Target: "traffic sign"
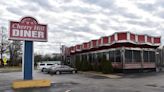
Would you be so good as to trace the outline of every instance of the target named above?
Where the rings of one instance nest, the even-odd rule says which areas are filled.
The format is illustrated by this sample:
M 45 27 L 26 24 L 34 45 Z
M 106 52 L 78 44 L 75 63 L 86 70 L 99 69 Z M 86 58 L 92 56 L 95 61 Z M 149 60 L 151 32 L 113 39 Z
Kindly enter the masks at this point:
M 4 65 L 7 65 L 7 58 L 5 57 L 4 56 L 3 61 Z

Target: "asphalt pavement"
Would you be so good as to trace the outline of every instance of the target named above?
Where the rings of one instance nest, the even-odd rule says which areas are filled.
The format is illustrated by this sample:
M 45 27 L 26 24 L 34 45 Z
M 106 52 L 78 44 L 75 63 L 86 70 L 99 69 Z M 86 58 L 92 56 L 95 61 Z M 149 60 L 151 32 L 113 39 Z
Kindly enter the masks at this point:
M 41 88 L 35 88 L 21 89 L 15 90 L 11 88 L 11 83 L 15 80 L 21 80 L 23 79 L 22 72 L 16 72 L 4 73 L 0 73 L 0 92 L 164 92 L 164 73 L 152 73 L 132 74 L 128 74 L 124 75 L 124 73 L 121 78 L 113 79 L 112 79 L 108 77 L 97 75 L 84 73 L 72 74 L 51 75 L 37 71 L 34 71 L 34 79 L 48 79 L 52 81 L 52 83 L 51 87 Z

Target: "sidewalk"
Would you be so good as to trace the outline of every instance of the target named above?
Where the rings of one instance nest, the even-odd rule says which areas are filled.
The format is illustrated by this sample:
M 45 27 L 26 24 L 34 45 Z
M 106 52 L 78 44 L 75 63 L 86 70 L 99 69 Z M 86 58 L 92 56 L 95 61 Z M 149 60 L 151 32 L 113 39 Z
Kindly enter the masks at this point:
M 107 77 L 113 79 L 118 79 L 123 77 L 116 74 L 102 74 L 101 72 L 89 71 L 85 72 L 81 71 L 79 71 L 79 73 L 86 74 L 96 75 L 101 76 Z
M 0 69 L 0 73 L 4 73 L 13 72 L 18 72 L 22 70 L 22 68 L 20 67 L 3 67 L 1 68 Z

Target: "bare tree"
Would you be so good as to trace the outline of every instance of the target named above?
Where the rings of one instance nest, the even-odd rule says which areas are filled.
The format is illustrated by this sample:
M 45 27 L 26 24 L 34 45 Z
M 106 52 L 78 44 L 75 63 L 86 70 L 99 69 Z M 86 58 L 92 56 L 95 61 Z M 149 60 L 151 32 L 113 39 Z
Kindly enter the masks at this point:
M 3 63 L 3 54 L 7 52 L 5 52 L 8 48 L 9 42 L 7 38 L 7 29 L 6 28 L 2 26 L 0 29 L 0 51 L 1 61 L 1 65 L 5 65 Z
M 41 62 L 42 61 L 42 57 L 44 57 L 40 54 L 36 54 L 35 52 L 34 57 L 34 65 L 36 66 L 38 62 Z
M 23 62 L 22 61 L 22 59 L 21 61 L 22 55 L 22 48 L 21 50 L 22 46 L 22 42 L 20 41 L 18 41 L 14 40 L 16 41 L 11 41 L 9 46 L 10 60 L 10 65 L 17 65 Z
M 3 58 L 4 54 L 9 54 L 8 57 L 10 54 L 10 62 L 7 62 L 13 65 L 17 65 L 17 64 L 21 63 L 22 59 L 21 61 L 22 55 L 22 48 L 21 50 L 22 46 L 22 42 L 20 41 L 9 41 L 7 37 L 7 29 L 6 28 L 2 26 L 1 28 L 0 26 L 0 58 L 1 56 L 0 61 L 0 65 L 4 66 Z

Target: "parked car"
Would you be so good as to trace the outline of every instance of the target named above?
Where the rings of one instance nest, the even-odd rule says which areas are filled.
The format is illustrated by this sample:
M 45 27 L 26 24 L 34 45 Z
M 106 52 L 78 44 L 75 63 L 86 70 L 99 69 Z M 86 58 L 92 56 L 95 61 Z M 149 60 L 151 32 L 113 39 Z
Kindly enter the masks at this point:
M 68 73 L 73 73 L 73 74 L 77 73 L 77 69 L 76 68 L 72 68 L 68 66 L 64 65 L 60 65 L 62 66 L 51 66 L 51 67 L 47 69 L 47 72 L 51 74 L 55 74 Z
M 50 73 L 50 69 L 53 67 L 54 68 L 63 66 L 61 65 L 56 64 L 51 66 L 45 70 L 46 73 Z
M 44 72 L 50 67 L 54 65 L 57 65 L 55 66 L 60 65 L 61 65 L 61 61 L 42 61 L 44 62 L 39 62 L 37 66 L 37 70 L 38 69 L 43 72 Z

